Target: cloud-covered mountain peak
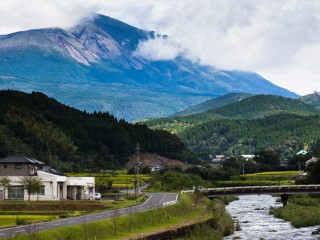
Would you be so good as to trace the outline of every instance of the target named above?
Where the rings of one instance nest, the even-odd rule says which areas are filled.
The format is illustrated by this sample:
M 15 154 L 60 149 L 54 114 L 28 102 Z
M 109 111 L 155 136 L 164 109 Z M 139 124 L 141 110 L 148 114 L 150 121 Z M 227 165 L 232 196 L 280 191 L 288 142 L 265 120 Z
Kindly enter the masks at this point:
M 165 116 L 214 97 L 231 92 L 263 93 L 294 97 L 295 94 L 273 84 L 256 74 L 244 72 L 226 71 L 216 69 L 210 66 L 202 66 L 189 60 L 184 57 L 185 49 L 180 45 L 165 35 L 159 35 L 151 31 L 145 31 L 111 18 L 98 14 L 83 21 L 72 29 L 41 29 L 15 33 L 0 37 L 0 89 L 13 89 L 25 91 L 40 91 L 67 104 L 83 110 L 92 111 L 108 111 L 120 118 L 131 120 L 142 118 Z

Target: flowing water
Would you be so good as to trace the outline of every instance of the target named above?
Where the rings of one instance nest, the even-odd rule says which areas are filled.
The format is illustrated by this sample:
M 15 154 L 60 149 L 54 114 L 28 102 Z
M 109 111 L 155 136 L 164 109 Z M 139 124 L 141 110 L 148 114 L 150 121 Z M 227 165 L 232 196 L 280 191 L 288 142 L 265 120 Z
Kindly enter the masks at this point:
M 289 223 L 281 219 L 276 218 L 272 215 L 269 214 L 270 207 L 281 207 L 283 203 L 276 202 L 276 198 L 269 195 L 250 195 L 246 196 L 240 196 L 238 201 L 231 202 L 226 208 L 227 210 L 234 220 L 239 222 L 241 230 L 236 232 L 232 235 L 225 238 L 225 240 L 239 239 L 246 240 L 258 240 L 262 239 L 269 240 L 295 240 L 320 239 L 320 235 L 312 235 L 312 232 L 319 228 L 319 226 L 302 228 L 295 228 Z

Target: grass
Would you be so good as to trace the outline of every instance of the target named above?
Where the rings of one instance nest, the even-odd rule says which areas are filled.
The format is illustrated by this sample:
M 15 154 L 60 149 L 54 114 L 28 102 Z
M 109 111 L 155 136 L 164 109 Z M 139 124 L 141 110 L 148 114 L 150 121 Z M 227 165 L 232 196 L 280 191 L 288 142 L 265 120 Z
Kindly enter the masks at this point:
M 95 239 L 99 240 L 106 239 L 133 239 L 144 238 L 150 234 L 165 230 L 175 231 L 179 227 L 194 223 L 205 221 L 215 216 L 217 220 L 215 228 L 220 234 L 221 236 L 228 232 L 233 231 L 229 229 L 231 225 L 234 226 L 230 216 L 226 214 L 223 205 L 214 203 L 203 197 L 199 197 L 192 195 L 182 195 L 180 199 L 179 203 L 167 207 L 150 209 L 149 211 L 125 216 L 117 217 L 112 219 L 99 221 L 92 223 L 84 223 L 80 225 L 60 228 L 37 233 L 36 234 L 37 239 L 42 239 L 51 240 L 62 239 L 66 240 L 70 239 Z M 17 237 L 17 240 L 23 240 L 30 239 L 30 234 Z M 230 226 L 226 226 L 226 221 L 225 216 L 232 222 Z
M 273 172 L 263 172 L 251 174 L 245 174 L 244 176 L 248 177 L 255 176 L 274 176 L 279 175 L 284 176 L 282 175 L 291 176 L 295 176 L 300 174 L 300 172 L 298 171 L 277 171 Z
M 1 227 L 10 227 L 18 225 L 17 223 L 19 219 L 26 224 L 38 223 L 41 222 L 54 220 L 59 218 L 59 216 L 57 215 L 0 215 L 0 223 Z
M 273 214 L 275 217 L 283 219 L 292 223 L 293 226 L 298 228 L 301 227 L 320 225 L 320 195 L 293 195 L 289 197 L 289 201 L 288 206 L 276 209 L 271 209 L 269 214 Z
M 298 171 L 283 171 L 279 172 L 264 172 L 252 174 L 246 174 L 241 176 L 241 179 L 248 181 L 265 181 L 284 182 L 289 182 L 287 183 L 293 182 L 293 177 L 297 176 L 301 173 Z
M 273 185 L 290 185 L 295 184 L 295 180 L 292 179 L 296 176 L 299 175 L 300 171 L 282 171 L 278 172 L 265 172 L 250 174 L 241 175 L 239 180 L 229 181 L 218 181 L 216 182 L 218 186 L 224 187 L 239 186 L 252 186 Z
M 89 213 L 109 210 L 128 207 L 139 204 L 145 199 L 144 195 L 138 197 L 132 196 L 125 198 L 121 198 L 117 201 L 101 200 L 103 201 L 34 201 L 30 202 L 26 201 L 0 201 L 0 228 L 8 227 L 17 225 L 16 218 L 18 215 L 20 219 L 25 220 L 25 223 L 32 223 L 45 221 L 49 221 L 54 219 L 71 217 L 84 215 Z
M 262 186 L 277 185 L 281 184 L 282 185 L 294 184 L 294 181 L 270 181 L 260 180 L 262 181 L 254 180 L 256 181 L 250 180 L 238 180 L 234 181 L 217 181 L 218 188 L 219 187 L 224 187 L 243 186 Z

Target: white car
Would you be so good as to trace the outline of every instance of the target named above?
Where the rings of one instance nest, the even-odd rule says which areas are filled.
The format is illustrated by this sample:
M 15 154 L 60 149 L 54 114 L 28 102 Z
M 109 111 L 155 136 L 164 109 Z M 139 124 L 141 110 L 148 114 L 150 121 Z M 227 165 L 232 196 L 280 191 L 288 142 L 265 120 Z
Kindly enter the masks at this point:
M 101 194 L 99 193 L 95 193 L 95 200 L 101 200 Z

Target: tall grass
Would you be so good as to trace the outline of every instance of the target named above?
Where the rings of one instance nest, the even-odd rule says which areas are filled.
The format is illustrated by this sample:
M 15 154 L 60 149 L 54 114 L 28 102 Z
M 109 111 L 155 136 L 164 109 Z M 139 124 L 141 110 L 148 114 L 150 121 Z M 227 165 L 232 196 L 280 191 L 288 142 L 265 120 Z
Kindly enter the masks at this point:
M 270 212 L 272 214 L 276 217 L 283 219 L 292 223 L 293 226 L 298 228 L 303 227 L 311 226 L 320 225 L 320 198 L 314 196 L 306 195 L 299 196 L 290 196 L 288 206 L 276 209 L 271 209 Z

